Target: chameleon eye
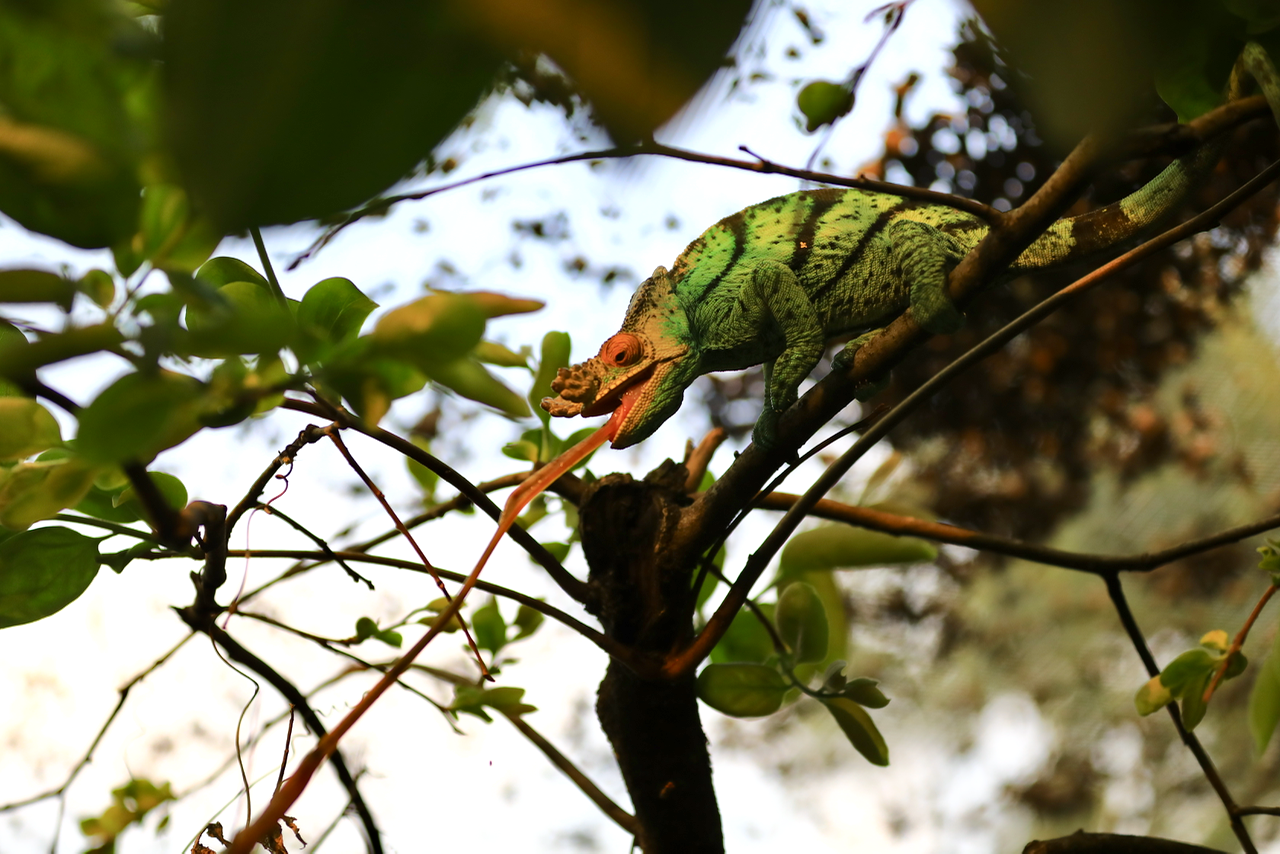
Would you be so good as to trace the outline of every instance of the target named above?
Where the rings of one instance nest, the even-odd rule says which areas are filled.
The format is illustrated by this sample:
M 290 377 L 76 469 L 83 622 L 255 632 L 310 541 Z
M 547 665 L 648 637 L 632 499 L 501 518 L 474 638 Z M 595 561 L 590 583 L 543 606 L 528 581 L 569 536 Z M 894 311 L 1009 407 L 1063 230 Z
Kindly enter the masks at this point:
M 643 353 L 643 348 L 639 339 L 634 335 L 625 332 L 617 334 L 605 342 L 601 350 L 600 359 L 608 365 L 616 367 L 625 367 L 635 363 Z

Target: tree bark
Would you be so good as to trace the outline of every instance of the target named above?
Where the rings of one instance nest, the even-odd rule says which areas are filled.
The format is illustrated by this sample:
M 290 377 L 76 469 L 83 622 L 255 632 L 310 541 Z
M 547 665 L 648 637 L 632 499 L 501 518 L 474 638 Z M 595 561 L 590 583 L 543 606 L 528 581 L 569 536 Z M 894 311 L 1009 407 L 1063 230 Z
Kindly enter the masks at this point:
M 688 638 L 692 630 L 693 599 L 691 566 L 672 565 L 670 543 L 688 498 L 683 491 L 685 468 L 667 461 L 639 483 L 624 475 L 609 475 L 590 487 L 580 508 L 583 548 L 590 567 L 588 609 L 600 620 L 606 633 L 643 655 L 660 659 Z M 641 829 L 636 841 L 646 854 L 722 854 L 724 847 L 706 740 L 701 726 L 693 675 L 676 680 L 645 680 L 615 661 L 611 662 L 598 691 L 597 714 L 616 755 Z

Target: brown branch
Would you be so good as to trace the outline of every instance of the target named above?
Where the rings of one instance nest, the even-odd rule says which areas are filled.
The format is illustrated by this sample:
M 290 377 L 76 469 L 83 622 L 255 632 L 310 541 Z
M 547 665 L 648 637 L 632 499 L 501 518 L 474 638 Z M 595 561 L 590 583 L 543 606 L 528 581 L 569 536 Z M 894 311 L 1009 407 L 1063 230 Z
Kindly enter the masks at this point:
M 1099 575 L 1121 571 L 1148 572 L 1183 558 L 1239 541 L 1280 527 L 1280 514 L 1158 551 L 1125 556 L 1113 556 L 1071 552 L 978 532 L 944 523 L 933 522 L 822 498 L 813 507 L 809 515 L 898 536 L 914 536 L 949 544 L 1011 556 L 1047 565 Z M 787 511 L 799 501 L 800 496 L 788 493 L 774 492 L 762 497 L 757 505 L 762 509 Z
M 1177 841 L 1150 837 L 1078 831 L 1072 835 L 1044 841 L 1036 840 L 1026 844 L 1022 854 L 1225 854 L 1219 850 Z
M 722 427 L 715 427 L 706 434 L 697 446 L 693 447 L 691 441 L 686 453 L 684 464 L 689 473 L 686 482 L 685 491 L 690 494 L 697 492 L 700 487 L 714 453 L 727 438 L 727 433 Z
M 497 522 L 502 512 L 488 497 L 466 478 L 434 456 L 401 437 L 380 428 L 367 425 L 351 413 L 335 407 L 287 397 L 282 404 L 282 408 L 337 421 L 343 426 L 361 433 L 393 449 L 430 469 L 468 498 L 479 509 Z M 522 528 L 513 525 L 509 534 L 538 564 L 542 566 L 561 589 L 577 601 L 584 602 L 588 590 L 587 585 L 570 574 L 547 550 Z

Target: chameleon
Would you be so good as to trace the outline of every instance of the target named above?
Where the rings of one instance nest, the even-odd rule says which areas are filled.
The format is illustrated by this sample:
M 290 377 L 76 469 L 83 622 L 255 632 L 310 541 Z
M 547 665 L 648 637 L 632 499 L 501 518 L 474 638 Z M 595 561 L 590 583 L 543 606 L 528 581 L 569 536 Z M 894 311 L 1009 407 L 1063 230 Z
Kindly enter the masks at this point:
M 613 448 L 626 448 L 648 437 L 680 408 L 685 390 L 700 374 L 764 365 L 765 391 L 764 407 L 753 429 L 753 441 L 767 448 L 774 444 L 778 417 L 797 400 L 799 384 L 815 369 L 830 339 L 869 329 L 835 356 L 835 369 L 849 366 L 859 346 L 880 330 L 874 328 L 908 310 L 924 330 L 937 335 L 954 332 L 964 319 L 945 291 L 948 272 L 990 232 L 986 220 L 942 203 L 859 189 L 816 189 L 780 196 L 748 207 L 717 222 L 692 241 L 668 269 L 660 265 L 633 295 L 620 331 L 605 341 L 595 357 L 560 370 L 550 386 L 557 396 L 543 399 L 540 406 L 555 417 L 593 416 L 612 412 Z M 1174 162 L 1133 194 L 1093 211 L 1055 222 L 1010 264 L 1006 277 L 1065 265 L 1125 244 L 1172 211 L 1217 161 L 1222 143 L 1207 143 Z M 1263 50 L 1250 44 L 1241 64 L 1261 82 L 1274 113 L 1280 115 L 1274 69 Z M 1231 85 L 1233 97 L 1240 86 L 1237 73 Z

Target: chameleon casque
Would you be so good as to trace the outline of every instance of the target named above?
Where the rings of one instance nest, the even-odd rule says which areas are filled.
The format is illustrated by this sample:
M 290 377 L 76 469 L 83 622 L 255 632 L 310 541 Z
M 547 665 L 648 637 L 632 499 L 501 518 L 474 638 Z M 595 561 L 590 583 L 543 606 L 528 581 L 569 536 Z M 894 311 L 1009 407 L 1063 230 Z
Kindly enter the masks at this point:
M 988 223 L 975 215 L 941 204 L 862 190 L 819 189 L 781 196 L 746 208 L 719 221 L 691 243 L 668 270 L 659 266 L 634 294 L 620 331 L 606 341 L 594 358 L 561 370 L 541 406 L 553 416 L 593 416 L 615 411 L 613 447 L 624 448 L 646 439 L 680 407 L 685 389 L 701 374 L 763 365 L 767 393 L 752 439 L 767 447 L 773 443 L 778 416 L 797 400 L 799 385 L 817 365 L 829 339 L 875 327 L 908 309 L 924 330 L 937 334 L 958 330 L 964 319 L 945 291 L 948 272 L 989 233 Z M 1089 213 L 1057 221 L 1010 264 L 1008 276 L 1058 266 L 1101 253 L 1132 238 L 1174 209 L 1217 161 L 1221 144 L 1207 144 L 1174 163 L 1130 196 Z M 1274 110 L 1280 110 L 1271 63 L 1262 49 L 1250 44 L 1241 64 L 1262 83 Z M 835 367 L 845 367 L 868 334 L 857 339 L 836 356 Z M 1233 95 L 1240 85 L 1234 74 Z

